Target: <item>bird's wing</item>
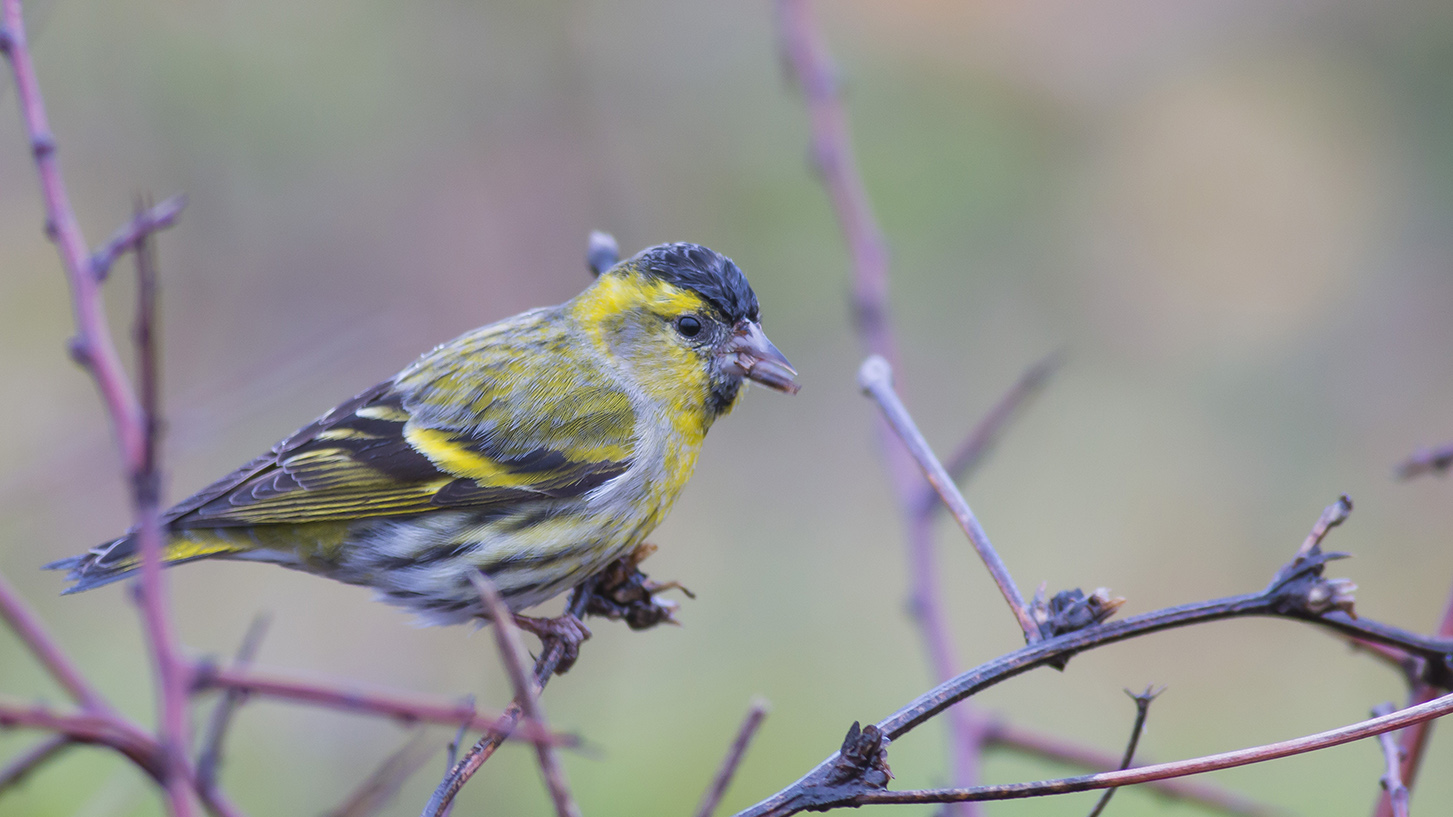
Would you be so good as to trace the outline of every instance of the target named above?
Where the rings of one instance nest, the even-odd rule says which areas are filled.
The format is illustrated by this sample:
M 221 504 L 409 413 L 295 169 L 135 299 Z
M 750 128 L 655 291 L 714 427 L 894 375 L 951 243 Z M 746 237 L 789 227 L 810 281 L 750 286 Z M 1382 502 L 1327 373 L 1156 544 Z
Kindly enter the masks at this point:
M 533 500 L 578 496 L 623 473 L 632 464 L 636 419 L 627 394 L 602 382 L 588 362 L 563 359 L 549 365 L 562 369 L 542 376 L 523 362 L 539 366 L 538 346 L 496 338 L 475 346 L 456 342 L 440 348 L 397 377 L 349 400 L 277 445 L 275 449 L 167 511 L 166 522 L 177 529 L 336 521 L 361 517 L 404 515 L 446 508 L 486 508 Z

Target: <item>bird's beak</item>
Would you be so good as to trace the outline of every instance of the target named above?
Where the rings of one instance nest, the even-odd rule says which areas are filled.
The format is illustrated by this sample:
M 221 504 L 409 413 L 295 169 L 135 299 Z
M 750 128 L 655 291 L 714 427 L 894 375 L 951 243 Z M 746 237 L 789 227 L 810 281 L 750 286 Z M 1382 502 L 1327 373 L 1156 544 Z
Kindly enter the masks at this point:
M 769 340 L 757 322 L 743 319 L 734 326 L 732 335 L 720 348 L 717 353 L 723 370 L 729 374 L 748 378 L 772 389 L 791 394 L 797 393 L 801 386 L 794 380 L 797 373 L 785 357 Z

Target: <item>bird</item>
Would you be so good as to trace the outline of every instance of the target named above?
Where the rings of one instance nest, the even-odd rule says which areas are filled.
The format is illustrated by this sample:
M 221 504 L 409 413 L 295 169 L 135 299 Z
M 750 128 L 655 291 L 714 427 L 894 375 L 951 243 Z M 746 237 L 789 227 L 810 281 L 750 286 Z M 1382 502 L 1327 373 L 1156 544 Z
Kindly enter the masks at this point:
M 272 563 L 374 589 L 380 599 L 414 612 L 423 624 L 451 624 L 488 618 L 473 577 L 486 575 L 513 615 L 573 588 L 638 546 L 664 518 L 690 477 L 708 429 L 741 402 L 749 382 L 792 395 L 798 391 L 797 372 L 761 329 L 759 302 L 741 269 L 726 256 L 696 243 L 654 245 L 605 269 L 591 256 L 598 275 L 580 294 L 560 305 L 534 309 L 466 333 L 433 349 L 391 378 L 348 399 L 244 465 L 163 512 L 165 566 L 215 558 Z M 68 571 L 68 594 L 120 580 L 141 566 L 135 528 L 85 553 L 45 566 Z

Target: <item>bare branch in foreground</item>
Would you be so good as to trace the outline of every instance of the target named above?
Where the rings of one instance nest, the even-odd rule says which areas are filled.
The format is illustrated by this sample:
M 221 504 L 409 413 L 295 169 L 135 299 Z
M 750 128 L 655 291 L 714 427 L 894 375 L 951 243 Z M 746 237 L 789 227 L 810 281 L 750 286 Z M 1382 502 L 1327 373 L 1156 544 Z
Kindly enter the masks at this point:
M 1380 779 L 1380 783 L 1389 800 L 1393 814 L 1397 817 L 1409 817 L 1409 802 L 1410 792 L 1402 780 L 1400 771 L 1401 759 L 1398 747 L 1391 733 L 1383 733 L 1377 736 L 1385 759 L 1385 771 Z M 1397 710 L 1391 702 L 1376 706 L 1372 711 L 1373 716 L 1382 716 L 1390 714 Z
M 493 624 L 496 643 L 503 663 L 516 691 L 516 699 L 527 716 L 540 725 L 545 725 L 544 710 L 538 699 L 540 689 L 525 668 L 525 649 L 513 616 L 495 589 L 492 582 L 481 571 L 469 575 L 484 603 Z M 542 743 L 536 745 L 538 762 L 547 787 L 559 817 L 580 817 L 580 812 L 569 790 L 561 767 L 552 747 Z
M 1135 702 L 1137 710 L 1130 737 L 1118 768 L 1122 770 L 1129 768 L 1134 758 L 1136 750 L 1144 728 L 1150 704 L 1165 689 L 1156 690 L 1150 685 L 1142 693 L 1136 694 L 1125 691 Z M 1107 788 L 1087 817 L 1098 817 L 1108 805 L 1118 788 Z
M 863 391 L 876 400 L 889 424 L 911 453 L 962 529 L 985 565 L 1017 620 L 1027 643 L 1033 644 L 1041 639 L 1040 630 L 1004 563 L 998 555 L 956 484 L 949 476 L 930 448 L 893 388 L 891 368 L 886 359 L 879 356 L 870 356 L 859 369 L 859 384 Z
M 1415 783 L 1433 726 L 1433 722 L 1427 721 L 1410 727 L 1401 733 L 1398 742 L 1400 758 L 1399 778 L 1409 790 Z M 1447 660 L 1440 666 L 1429 659 L 1409 658 L 1409 663 L 1422 663 L 1423 669 L 1409 693 L 1409 707 L 1430 701 L 1441 691 L 1446 691 L 1453 687 L 1453 682 L 1446 676 L 1434 684 L 1434 668 L 1447 670 Z M 1443 637 L 1453 637 L 1453 592 L 1451 592 L 1437 634 Z M 1395 817 L 1391 798 L 1385 791 L 1380 797 L 1375 813 L 1376 817 Z
M 695 813 L 695 817 L 711 817 L 722 799 L 750 743 L 768 712 L 769 706 L 765 700 L 756 699 L 752 703 L 740 726 L 737 734 Z

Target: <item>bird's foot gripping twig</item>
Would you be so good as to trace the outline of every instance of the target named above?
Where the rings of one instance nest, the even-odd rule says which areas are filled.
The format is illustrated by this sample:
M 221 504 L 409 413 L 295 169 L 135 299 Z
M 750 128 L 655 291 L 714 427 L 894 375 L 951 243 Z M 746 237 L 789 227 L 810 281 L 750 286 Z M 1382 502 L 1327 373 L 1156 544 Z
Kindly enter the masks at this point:
M 639 570 L 639 564 L 658 549 L 654 544 L 642 543 L 629 554 L 612 563 L 598 575 L 598 581 L 588 600 L 587 613 L 615 620 L 624 620 L 633 631 L 647 629 L 662 623 L 679 624 L 675 616 L 680 604 L 671 600 L 657 598 L 658 594 L 671 589 L 681 590 L 689 599 L 696 596 L 678 582 L 657 583 Z
M 519 628 L 536 636 L 541 642 L 543 651 L 548 652 L 552 646 L 558 645 L 561 650 L 561 657 L 554 671 L 558 675 L 569 670 L 578 657 L 580 645 L 591 637 L 592 633 L 579 617 L 567 610 L 564 614 L 553 618 L 534 617 L 519 615 L 514 615 L 514 622 Z

